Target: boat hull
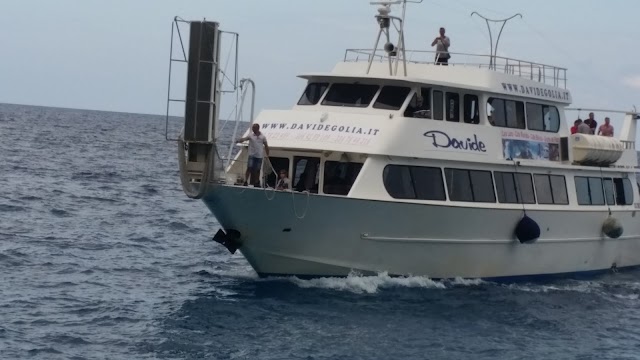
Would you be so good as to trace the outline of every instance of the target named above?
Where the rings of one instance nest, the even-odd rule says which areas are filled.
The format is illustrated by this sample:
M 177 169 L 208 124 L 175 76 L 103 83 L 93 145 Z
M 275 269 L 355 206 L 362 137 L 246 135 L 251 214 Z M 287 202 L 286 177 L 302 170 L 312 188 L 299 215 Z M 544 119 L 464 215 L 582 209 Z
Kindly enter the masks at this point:
M 626 210 L 612 213 L 623 225 L 624 233 L 619 239 L 611 239 L 602 234 L 602 224 L 608 215 L 607 211 L 528 210 L 526 214 L 540 224 L 541 238 L 533 244 L 522 244 L 514 238 L 514 229 L 523 214 L 523 209 L 500 209 L 418 204 L 274 191 L 253 188 L 219 185 L 214 188 L 202 199 L 224 228 L 240 231 L 241 252 L 259 275 L 294 275 L 303 277 L 326 276 L 346 276 L 354 271 L 365 275 L 386 272 L 390 275 L 415 275 L 433 278 L 499 278 L 589 272 L 640 265 L 640 230 L 635 211 Z

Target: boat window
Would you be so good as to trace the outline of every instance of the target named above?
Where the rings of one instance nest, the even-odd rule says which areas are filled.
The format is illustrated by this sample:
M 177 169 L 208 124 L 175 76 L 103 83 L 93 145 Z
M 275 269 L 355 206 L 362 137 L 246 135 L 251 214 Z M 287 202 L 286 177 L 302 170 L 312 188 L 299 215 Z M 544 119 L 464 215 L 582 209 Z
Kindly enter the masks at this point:
M 603 186 L 602 179 L 598 177 L 575 177 L 576 191 L 577 196 L 579 205 L 605 205 L 605 200 L 603 190 Z
M 494 126 L 503 127 L 524 129 L 525 127 L 524 103 L 519 101 L 507 100 L 496 98 L 488 98 L 487 111 L 489 122 Z
M 443 105 L 444 99 L 443 92 L 441 91 L 434 90 L 433 93 L 433 119 L 436 120 L 443 120 L 444 116 L 444 110 Z
M 526 105 L 526 109 L 527 125 L 528 129 L 533 130 L 542 130 L 543 126 L 543 116 L 542 105 L 537 104 L 527 103 Z
M 442 172 L 440 168 L 422 167 L 411 167 L 411 175 L 417 199 L 426 200 L 446 200 L 446 197 L 444 189 L 444 184 L 442 176 Z
M 321 105 L 337 106 L 360 107 L 368 107 L 376 93 L 379 87 L 378 85 L 354 84 L 337 83 L 331 85 Z
M 553 204 L 561 204 L 568 205 L 569 203 L 567 191 L 566 186 L 566 181 L 564 175 L 549 175 L 551 185 L 553 200 Z
M 577 199 L 579 205 L 590 205 L 591 203 L 589 192 L 589 187 L 588 178 L 584 177 L 575 177 L 575 182 Z
M 614 182 L 616 190 L 616 200 L 618 205 L 629 205 L 633 204 L 633 191 L 631 183 L 629 179 L 615 178 Z
M 516 128 L 525 129 L 524 103 L 508 100 L 505 103 L 506 113 L 507 127 L 512 128 Z
M 531 174 L 500 172 L 495 172 L 494 174 L 496 186 L 496 190 L 498 195 L 498 201 L 502 203 L 519 203 L 532 204 L 536 203 L 535 199 L 533 183 Z
M 593 177 L 589 177 L 589 187 L 591 199 L 591 205 L 604 205 L 605 203 L 602 180 L 601 178 Z
M 441 168 L 423 167 L 416 167 L 393 165 L 389 165 L 385 167 L 383 174 L 383 181 L 388 193 L 394 198 L 403 199 L 436 200 L 442 201 L 446 200 Z
M 609 205 L 615 205 L 616 194 L 615 193 L 613 180 L 610 178 L 604 178 L 603 181 L 605 193 L 606 203 Z
M 527 114 L 527 125 L 528 129 L 532 130 L 552 132 L 558 132 L 560 123 L 559 112 L 555 106 L 550 106 L 537 104 L 527 103 L 526 110 Z
M 409 87 L 389 86 L 384 86 L 380 92 L 373 107 L 377 109 L 394 110 L 399 110 L 402 106 L 411 90 Z
M 465 94 L 464 97 L 464 119 L 465 123 L 479 124 L 479 104 L 477 95 L 473 95 Z
M 309 83 L 306 88 L 304 92 L 298 102 L 298 105 L 313 105 L 317 104 L 328 87 L 328 83 Z
M 445 169 L 446 178 L 449 197 L 451 201 L 464 201 L 473 202 L 473 195 L 470 182 L 468 170 Z
M 548 175 L 534 175 L 535 183 L 535 187 L 537 198 L 539 204 L 553 204 L 553 198 L 551 190 L 551 186 Z
M 495 196 L 491 172 L 485 171 L 453 169 L 447 168 L 445 172 L 450 201 L 483 202 L 495 202 Z
M 459 122 L 459 118 L 460 98 L 459 94 L 447 92 L 446 95 L 446 105 L 447 103 L 446 112 L 447 116 L 446 121 Z
M 292 182 L 294 191 L 308 191 L 312 193 L 317 193 L 319 185 L 319 171 L 320 159 L 316 157 L 294 157 Z
M 269 173 L 266 178 L 266 183 L 268 187 L 275 188 L 278 179 L 278 175 L 282 170 L 286 171 L 287 175 L 290 180 L 289 173 L 289 168 L 290 162 L 289 158 L 279 157 L 274 157 L 270 156 L 267 160 L 271 163 L 271 167 L 265 167 L 265 170 L 269 168 Z M 273 167 L 273 170 L 270 169 Z
M 475 171 L 470 171 L 470 175 L 472 186 L 473 193 L 474 197 L 474 201 L 479 202 L 496 202 L 494 189 L 492 176 L 491 172 L 487 171 L 477 171 L 473 170 Z
M 415 199 L 415 194 L 412 183 L 409 167 L 396 165 L 387 165 L 383 172 L 383 182 L 387 191 L 391 197 L 399 199 Z
M 419 95 L 416 91 L 413 96 L 406 109 L 404 115 L 405 117 L 426 118 L 431 118 L 431 96 L 429 88 L 421 88 Z
M 323 192 L 327 194 L 344 195 L 348 195 L 348 194 L 358 175 L 363 165 L 362 163 L 331 161 L 326 161 L 324 164 L 324 169 Z
M 543 106 L 544 120 L 544 126 L 543 131 L 554 132 L 558 132 L 560 125 L 560 118 L 558 110 L 555 106 Z
M 535 174 L 534 177 L 535 187 L 537 199 L 539 204 L 549 204 L 564 205 L 568 204 L 568 195 L 566 189 L 566 181 L 564 176 L 560 175 L 551 175 Z
M 487 115 L 489 123 L 494 126 L 506 127 L 504 111 L 504 102 L 502 99 L 490 98 L 487 102 Z

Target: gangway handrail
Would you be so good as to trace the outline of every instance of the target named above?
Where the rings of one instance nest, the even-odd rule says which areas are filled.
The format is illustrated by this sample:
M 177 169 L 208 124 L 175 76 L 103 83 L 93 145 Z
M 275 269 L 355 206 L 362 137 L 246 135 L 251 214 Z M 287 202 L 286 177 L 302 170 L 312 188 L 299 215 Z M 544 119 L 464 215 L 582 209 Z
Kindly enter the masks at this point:
M 250 121 L 253 121 L 254 117 L 255 105 L 255 96 L 256 94 L 255 83 L 252 79 L 244 78 L 240 80 L 239 86 L 241 90 L 241 94 L 238 112 L 235 120 L 235 124 L 234 129 L 229 148 L 225 169 L 229 167 L 231 160 L 233 152 L 234 147 L 234 143 L 237 137 L 237 133 L 240 122 L 242 118 L 245 99 L 248 88 L 244 86 L 245 83 L 249 83 L 252 89 L 251 110 L 250 117 Z

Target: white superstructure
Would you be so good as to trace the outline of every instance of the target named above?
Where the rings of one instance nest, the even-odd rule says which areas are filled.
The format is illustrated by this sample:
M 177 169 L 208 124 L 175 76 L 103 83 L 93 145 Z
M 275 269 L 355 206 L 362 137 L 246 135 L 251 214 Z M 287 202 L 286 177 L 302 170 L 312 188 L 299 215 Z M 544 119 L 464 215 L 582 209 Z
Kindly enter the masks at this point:
M 629 111 L 616 138 L 570 133 L 564 110 L 572 103 L 564 68 L 514 59 L 453 53 L 448 66 L 434 64 L 435 53 L 404 50 L 403 17 L 393 17 L 385 4 L 376 17 L 387 43 L 383 50 L 350 50 L 331 72 L 302 74 L 308 85 L 297 103 L 289 110 L 266 110 L 254 119 L 269 142 L 270 156 L 263 162 L 259 187 L 243 186 L 247 157 L 245 146 L 225 170 L 216 167 L 213 155 L 191 156 L 183 149 L 198 143 L 184 140 L 180 143 L 183 183 L 189 196 L 202 199 L 224 228 L 214 238 L 234 252 L 237 247 L 260 275 L 343 276 L 355 271 L 367 274 L 385 271 L 393 275 L 423 275 L 435 278 L 488 278 L 585 272 L 640 265 L 640 224 L 635 214 L 640 209 L 635 142 L 637 114 Z M 275 190 L 277 172 L 287 170 L 293 190 Z M 400 30 L 395 46 L 387 34 L 396 21 Z M 202 191 L 194 196 L 194 186 Z

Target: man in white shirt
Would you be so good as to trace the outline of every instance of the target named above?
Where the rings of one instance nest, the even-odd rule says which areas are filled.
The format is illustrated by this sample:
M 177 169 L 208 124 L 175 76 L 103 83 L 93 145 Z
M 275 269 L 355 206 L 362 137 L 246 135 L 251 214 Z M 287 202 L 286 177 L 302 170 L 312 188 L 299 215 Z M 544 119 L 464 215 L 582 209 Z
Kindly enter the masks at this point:
M 436 65 L 448 65 L 448 60 L 450 57 L 448 50 L 450 46 L 450 41 L 449 37 L 445 36 L 445 28 L 441 27 L 439 30 L 439 35 L 441 36 L 435 38 L 431 45 L 432 46 L 436 46 L 436 57 L 435 59 Z
M 265 152 L 268 157 L 269 155 L 269 147 L 265 136 L 261 133 L 259 124 L 252 124 L 252 132 L 246 137 L 238 139 L 236 143 L 247 141 L 249 141 L 248 152 L 248 161 L 244 185 L 251 184 L 259 186 L 259 176 Z

